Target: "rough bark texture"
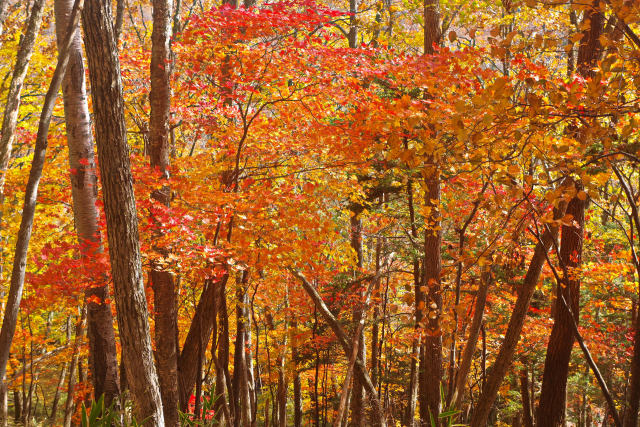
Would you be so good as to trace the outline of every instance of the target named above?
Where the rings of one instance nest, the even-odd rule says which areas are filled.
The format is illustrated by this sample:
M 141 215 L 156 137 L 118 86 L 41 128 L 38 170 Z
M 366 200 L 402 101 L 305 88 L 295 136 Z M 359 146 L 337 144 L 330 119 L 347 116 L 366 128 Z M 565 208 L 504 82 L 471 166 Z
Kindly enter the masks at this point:
M 159 386 L 153 359 L 148 320 L 148 312 L 143 282 L 139 242 L 138 225 L 126 133 L 120 67 L 112 23 L 111 2 L 103 0 L 88 0 L 83 12 L 83 25 L 89 68 L 96 127 L 96 137 L 101 175 L 113 283 L 114 283 L 118 323 L 123 349 L 127 379 L 134 398 L 138 420 L 147 419 L 150 425 L 164 425 Z
M 542 427 L 554 427 L 564 425 L 566 410 L 566 389 L 571 352 L 575 339 L 571 324 L 574 320 L 578 324 L 580 281 L 571 277 L 571 269 L 568 277 L 564 277 L 564 283 L 557 283 L 557 296 L 555 310 L 555 318 L 546 353 L 542 387 L 537 415 L 538 424 Z M 592 70 L 602 50 L 600 39 L 604 26 L 604 17 L 598 9 L 599 0 L 593 0 L 591 9 L 585 12 L 583 23 L 590 23 L 585 26 L 579 48 L 576 67 L 579 74 L 586 78 L 592 75 Z M 582 255 L 585 201 L 574 197 L 568 205 L 567 213 L 573 216 L 576 226 L 563 226 L 560 251 L 560 260 L 567 268 L 572 269 L 579 266 Z M 567 307 L 559 302 L 562 295 L 569 304 L 576 319 L 572 319 Z
M 150 72 L 151 85 L 150 94 L 150 123 L 149 127 L 150 167 L 160 172 L 162 181 L 169 176 L 170 153 L 171 149 L 169 129 L 171 92 L 170 81 L 171 68 L 169 63 L 170 54 L 171 23 L 173 4 L 172 0 L 153 0 L 153 24 Z M 176 280 L 172 272 L 167 269 L 167 263 L 160 258 L 151 260 L 150 278 L 154 293 L 156 355 L 158 375 L 161 391 L 165 423 L 169 426 L 179 426 L 178 366 L 177 295 Z M 166 182 L 162 188 L 151 193 L 151 197 L 155 202 L 168 206 L 170 202 L 170 189 Z M 168 254 L 167 249 L 153 246 L 164 259 Z M 162 231 L 158 228 L 156 237 L 162 237 Z
M 8 0 L 0 0 L 0 36 L 2 36 L 4 28 L 4 22 L 6 18 L 6 13 L 8 5 Z
M 62 85 L 70 169 L 74 172 L 70 176 L 72 192 L 74 220 L 82 257 L 85 261 L 87 268 L 95 271 L 100 267 L 95 263 L 96 258 L 103 250 L 99 233 L 98 212 L 96 207 L 97 193 L 97 179 L 90 119 L 86 92 L 85 73 L 82 55 L 82 41 L 80 33 L 77 29 L 71 41 L 68 68 Z M 109 293 L 106 277 L 102 276 L 97 280 L 104 279 L 87 288 L 86 295 L 88 300 L 87 311 L 87 332 L 89 340 L 89 356 L 95 399 L 104 394 L 105 404 L 109 406 L 119 393 L 119 378 L 115 337 L 111 307 L 107 300 Z M 56 20 L 56 33 L 58 44 L 62 43 L 73 6 L 73 0 L 56 0 L 54 4 Z M 92 297 L 98 297 L 101 303 L 94 302 Z
M 439 0 L 424 0 L 424 52 L 426 55 L 435 53 L 434 45 L 436 46 L 440 44 L 441 38 L 440 15 L 439 11 L 440 5 Z
M 247 286 L 248 286 L 248 273 L 246 270 L 239 274 L 239 280 L 236 280 L 236 337 L 234 349 L 234 371 L 232 385 L 234 405 L 237 409 L 237 415 L 234 421 L 236 426 L 249 426 L 252 422 L 252 416 L 249 392 L 249 378 L 247 358 L 247 334 L 250 329 L 247 325 L 247 320 L 249 317 L 249 298 Z
M 470 424 L 473 427 L 486 427 L 490 411 L 494 403 L 501 383 L 511 363 L 519 339 L 533 293 L 537 284 L 543 267 L 546 261 L 546 255 L 558 232 L 557 227 L 551 226 L 545 231 L 540 241 L 536 246 L 522 285 L 519 290 L 515 305 L 510 318 L 506 333 L 498 354 L 484 385 Z M 560 202 L 558 208 L 554 209 L 554 219 L 559 219 L 563 217 L 566 209 L 566 203 Z
M 208 281 L 202 293 L 199 301 L 178 361 L 180 409 L 184 411 L 187 409 L 188 399 L 196 383 L 197 371 L 198 344 L 201 340 L 204 344 L 208 344 L 212 334 L 212 330 L 215 322 L 215 316 L 211 314 L 218 311 L 216 306 L 218 303 L 216 297 L 219 292 L 219 288 L 223 286 L 222 281 L 226 282 L 226 274 L 222 280 L 216 280 Z
M 557 283 L 557 295 L 556 314 L 547 349 L 544 370 L 542 387 L 537 415 L 538 425 L 553 427 L 564 425 L 565 421 L 566 389 L 571 351 L 575 340 L 571 324 L 572 320 L 569 311 L 566 306 L 558 301 L 561 294 L 569 302 L 576 322 L 578 322 L 580 281 L 571 277 L 573 268 L 579 267 L 581 261 L 583 241 L 585 201 L 574 197 L 568 205 L 566 213 L 572 215 L 577 226 L 562 226 L 562 232 L 560 254 L 561 261 L 569 268 L 569 277 L 564 278 L 565 283 Z
M 428 176 L 425 180 L 425 204 L 429 209 L 429 214 L 425 221 L 426 225 L 424 247 L 423 275 L 421 285 L 426 292 L 424 301 L 427 318 L 423 320 L 424 328 L 419 374 L 419 390 L 418 394 L 421 423 L 429 426 L 431 417 L 437 422 L 441 407 L 440 387 L 443 375 L 442 360 L 442 337 L 440 327 L 440 317 L 442 306 L 441 281 L 441 253 L 442 233 L 440 223 L 440 173 L 439 168 L 432 159 L 426 166 L 430 169 Z
M 430 208 L 430 213 L 425 220 L 424 256 L 421 285 L 425 292 L 421 296 L 421 301 L 417 301 L 418 307 L 423 303 L 428 317 L 423 320 L 424 332 L 421 341 L 418 381 L 418 398 L 421 425 L 429 425 L 432 416 L 438 426 L 438 416 L 441 410 L 440 393 L 440 387 L 443 373 L 442 360 L 442 338 L 439 324 L 442 305 L 441 284 L 440 280 L 441 270 L 441 250 L 442 232 L 440 228 L 440 173 L 437 160 L 430 156 L 426 163 L 426 167 L 430 169 L 425 180 L 425 205 Z M 439 44 L 441 34 L 439 8 L 439 0 L 424 0 L 424 55 L 435 53 L 434 46 Z
M 354 377 L 352 386 L 350 403 L 351 405 L 351 422 L 354 427 L 359 427 L 363 426 L 365 421 L 364 404 L 365 393 L 364 386 L 358 377 Z M 354 278 L 358 278 L 363 267 L 363 248 L 362 221 L 359 216 L 358 212 L 363 208 L 358 205 L 358 211 L 353 213 L 350 220 L 350 224 L 351 246 L 356 254 L 357 262 L 357 270 L 355 271 Z M 358 349 L 358 359 L 362 361 L 366 360 L 364 342 L 364 329 L 360 329 L 360 336 L 356 342 Z M 362 318 L 363 313 L 358 303 L 353 311 L 354 327 L 355 332 L 356 326 Z

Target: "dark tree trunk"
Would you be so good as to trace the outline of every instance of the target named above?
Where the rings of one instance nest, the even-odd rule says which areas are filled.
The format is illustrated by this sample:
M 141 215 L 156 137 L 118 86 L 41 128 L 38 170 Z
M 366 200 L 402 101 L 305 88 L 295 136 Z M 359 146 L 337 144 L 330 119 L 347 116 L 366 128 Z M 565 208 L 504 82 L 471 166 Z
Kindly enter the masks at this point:
M 172 0 L 153 0 L 153 19 L 152 48 L 150 70 L 151 87 L 150 92 L 150 124 L 149 128 L 150 166 L 161 174 L 162 188 L 152 192 L 151 197 L 155 202 L 166 206 L 170 204 L 171 191 L 166 180 L 169 176 L 170 153 L 171 149 L 169 129 L 171 89 L 170 84 L 171 67 L 169 63 L 170 58 L 171 21 L 173 4 Z M 157 367 L 165 422 L 166 426 L 179 426 L 178 362 L 177 297 L 176 281 L 174 275 L 167 267 L 168 263 L 160 259 L 152 259 L 151 264 L 150 278 L 154 294 L 154 305 L 156 352 Z M 169 254 L 165 248 L 154 245 L 154 249 L 165 259 Z M 155 238 L 161 238 L 163 234 L 158 223 Z
M 523 282 L 518 291 L 518 294 L 500 350 L 485 382 L 477 405 L 475 409 L 470 423 L 471 427 L 483 427 L 487 425 L 489 414 L 494 403 L 501 383 L 507 371 L 511 365 L 512 360 L 522 329 L 533 293 L 537 284 L 543 267 L 546 261 L 547 253 L 557 235 L 557 229 L 554 225 L 544 232 L 536 247 Z M 566 209 L 566 203 L 559 201 L 559 206 L 554 209 L 554 219 L 558 220 L 563 217 Z
M 429 170 L 425 183 L 425 205 L 430 208 L 429 214 L 425 221 L 424 256 L 421 287 L 426 288 L 424 309 L 427 317 L 423 321 L 425 327 L 423 336 L 419 376 L 419 402 L 421 423 L 428 426 L 432 416 L 437 426 L 441 407 L 441 400 L 440 387 L 443 376 L 442 357 L 442 339 L 440 327 L 440 318 L 442 307 L 441 280 L 441 248 L 442 234 L 440 224 L 440 170 L 432 157 L 426 166 Z
M 569 311 L 565 305 L 559 302 L 561 295 L 569 302 L 576 322 L 578 322 L 580 281 L 575 279 L 570 270 L 571 277 L 564 277 L 565 283 L 557 283 L 556 314 L 547 349 L 540 400 L 537 415 L 538 425 L 552 427 L 561 426 L 565 424 L 566 389 L 571 351 L 575 340 L 571 324 L 572 320 Z M 575 197 L 569 203 L 566 213 L 572 216 L 577 226 L 571 226 L 563 225 L 560 250 L 561 262 L 571 269 L 578 267 L 581 261 L 583 241 L 585 201 Z
M 151 425 L 164 425 L 164 420 L 158 380 L 154 363 L 149 329 L 147 304 L 143 282 L 137 216 L 126 134 L 120 67 L 114 32 L 110 0 L 88 0 L 83 11 L 83 25 L 90 76 L 95 122 L 96 139 L 101 176 L 112 275 L 120 336 L 122 342 L 126 373 L 136 408 L 137 419 L 147 419 Z

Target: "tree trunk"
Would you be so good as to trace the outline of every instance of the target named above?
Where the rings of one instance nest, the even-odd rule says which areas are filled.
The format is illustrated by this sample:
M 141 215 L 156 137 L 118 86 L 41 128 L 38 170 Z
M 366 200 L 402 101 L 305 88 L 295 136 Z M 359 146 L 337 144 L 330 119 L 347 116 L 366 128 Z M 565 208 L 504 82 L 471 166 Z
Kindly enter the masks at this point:
M 180 407 L 182 411 L 186 411 L 189 397 L 196 382 L 196 371 L 198 352 L 198 343 L 202 340 L 203 345 L 207 346 L 211 337 L 213 328 L 215 321 L 215 316 L 210 313 L 217 313 L 217 309 L 215 306 L 220 302 L 216 299 L 216 295 L 220 293 L 220 287 L 224 288 L 228 276 L 224 275 L 222 279 L 218 279 L 208 280 L 201 295 L 178 361 L 179 383 Z
M 89 0 L 83 11 L 83 25 L 90 76 L 92 97 L 96 124 L 95 129 L 101 175 L 110 259 L 120 337 L 122 342 L 127 378 L 135 402 L 137 419 L 147 419 L 151 425 L 164 425 L 161 397 L 154 363 L 149 329 L 147 304 L 143 282 L 139 242 L 138 225 L 126 133 L 120 66 L 114 32 L 110 0 Z
M 463 349 L 462 356 L 457 373 L 456 384 L 455 390 L 453 394 L 453 399 L 455 402 L 455 408 L 460 409 L 462 405 L 468 375 L 477 344 L 484 316 L 484 310 L 487 298 L 488 290 L 493 280 L 492 274 L 489 269 L 483 274 L 476 299 L 475 309 L 467 340 Z
M 247 360 L 246 356 L 247 350 L 247 320 L 249 316 L 248 308 L 249 302 L 247 290 L 248 282 L 248 273 L 246 270 L 238 275 L 239 280 L 236 280 L 236 336 L 234 352 L 233 396 L 234 406 L 237 408 L 235 422 L 235 426 L 250 426 L 252 422 L 252 417 L 251 404 L 249 394 L 249 377 Z
M 425 204 L 429 209 L 429 214 L 425 221 L 424 256 L 421 286 L 426 290 L 423 310 L 424 309 L 427 315 L 423 321 L 425 326 L 422 341 L 422 348 L 419 372 L 419 401 L 421 424 L 430 425 L 431 416 L 437 425 L 439 425 L 438 418 L 441 408 L 441 397 L 440 388 L 443 376 L 442 359 L 442 339 L 440 327 L 440 317 L 442 308 L 441 279 L 441 247 L 442 235 L 440 223 L 440 170 L 432 156 L 426 165 L 428 169 L 428 175 L 425 179 Z
M 547 348 L 540 401 L 537 414 L 537 421 L 541 427 L 553 427 L 564 425 L 566 409 L 566 389 L 571 351 L 575 340 L 571 324 L 574 320 L 578 325 L 579 309 L 580 281 L 564 276 L 564 283 L 558 283 L 554 323 Z M 602 49 L 599 39 L 604 27 L 604 17 L 598 9 L 599 0 L 593 0 L 591 9 L 585 12 L 583 22 L 586 26 L 579 47 L 576 67 L 579 74 L 586 78 L 593 74 L 592 69 Z M 560 261 L 564 269 L 579 267 L 581 260 L 583 243 L 585 202 L 575 196 L 568 205 L 567 213 L 572 216 L 578 227 L 563 226 L 560 251 Z M 561 294 L 570 305 L 575 319 L 571 319 L 568 308 L 560 302 Z M 576 191 L 582 190 L 581 186 L 577 186 Z
M 85 262 L 86 268 L 96 276 L 100 268 L 96 258 L 103 252 L 98 222 L 99 218 L 96 206 L 97 194 L 97 180 L 90 120 L 86 93 L 85 72 L 82 55 L 82 41 L 80 32 L 76 30 L 70 46 L 68 70 L 62 83 L 70 167 L 73 172 L 70 177 L 71 182 L 74 218 L 81 256 Z M 90 370 L 91 368 L 95 399 L 104 394 L 105 405 L 109 406 L 119 394 L 119 378 L 114 328 L 110 305 L 107 300 L 109 294 L 107 278 L 101 274 L 96 279 L 102 281 L 91 285 L 86 291 L 87 306 Z M 59 45 L 63 42 L 73 5 L 73 0 L 56 0 L 54 4 L 56 19 L 56 35 Z
M 351 396 L 351 422 L 354 427 L 360 427 L 364 425 L 365 421 L 364 404 L 365 394 L 364 387 L 359 377 L 353 377 Z M 363 267 L 363 248 L 362 221 L 359 217 L 359 209 L 352 214 L 350 221 L 351 246 L 356 254 L 357 260 L 357 268 L 353 277 L 356 279 L 359 277 Z M 366 359 L 365 355 L 364 328 L 360 333 L 361 335 L 357 341 L 358 349 L 358 359 L 364 362 Z M 355 331 L 359 322 L 363 315 L 360 305 L 357 303 L 353 311 L 354 326 Z M 355 27 L 351 27 L 353 32 Z
M 543 426 L 555 427 L 565 425 L 566 388 L 571 351 L 575 341 L 569 311 L 559 300 L 563 296 L 570 305 L 576 322 L 578 323 L 580 283 L 569 270 L 570 277 L 564 277 L 564 283 L 557 283 L 556 314 L 547 349 L 540 400 L 537 415 L 538 425 Z M 569 203 L 566 213 L 572 216 L 578 227 L 563 225 L 560 250 L 561 263 L 571 269 L 577 268 L 581 263 L 583 240 L 585 201 L 575 197 Z
M 312 299 L 316 308 L 322 315 L 331 328 L 343 349 L 344 353 L 348 357 L 352 354 L 353 348 L 343 328 L 328 308 L 315 288 L 300 272 L 293 271 L 293 273 L 301 282 L 305 291 Z M 372 424 L 381 427 L 386 427 L 386 420 L 384 416 L 384 411 L 377 394 L 374 384 L 372 383 L 364 362 L 360 358 L 356 358 L 355 365 L 355 374 L 360 377 L 361 382 L 365 385 L 366 390 L 369 394 L 370 401 L 373 411 Z
M 61 394 L 61 390 L 64 385 L 65 380 L 68 367 L 68 363 L 65 363 L 60 373 L 59 380 L 57 385 L 52 403 L 52 407 L 51 412 L 48 418 L 51 425 L 55 425 L 57 412 L 60 398 Z
M 523 357 L 521 361 L 524 366 L 520 369 L 519 374 L 520 391 L 522 404 L 523 408 L 523 427 L 534 427 L 533 418 L 533 413 L 531 405 L 531 398 L 529 392 L 528 369 L 527 367 L 528 363 L 528 358 Z
M 6 101 L 3 120 L 0 135 L 0 207 L 4 200 L 4 190 L 5 176 L 11 155 L 20 104 L 20 99 L 25 77 L 27 73 L 34 46 L 37 38 L 42 20 L 44 5 L 44 0 L 35 0 L 32 7 L 25 33 L 21 40 Z
M 171 198 L 171 191 L 168 185 L 170 157 L 171 147 L 169 135 L 170 106 L 171 96 L 170 77 L 171 73 L 170 56 L 171 23 L 173 4 L 173 0 L 153 0 L 153 19 L 152 48 L 150 70 L 151 87 L 150 92 L 150 122 L 149 126 L 150 166 L 161 173 L 162 187 L 152 192 L 151 197 L 156 203 L 168 206 Z M 168 263 L 160 259 L 152 259 L 150 277 L 154 293 L 156 355 L 158 375 L 160 386 L 165 423 L 169 426 L 179 426 L 178 362 L 177 297 L 176 281 L 172 272 L 166 267 Z M 165 248 L 154 245 L 154 248 L 165 260 L 169 254 Z M 155 238 L 161 238 L 163 234 L 160 225 L 156 222 Z
M 549 249 L 558 232 L 557 227 L 553 225 L 547 228 L 535 248 L 529 267 L 519 291 L 500 350 L 484 385 L 477 405 L 471 420 L 471 427 L 483 427 L 487 425 L 487 421 L 501 383 L 511 363 L 519 339 L 533 293 L 537 284 L 543 267 L 546 261 L 546 256 Z M 566 209 L 565 201 L 560 201 L 558 207 L 554 209 L 553 217 L 557 220 L 563 217 Z
M 430 417 L 434 419 L 436 426 L 439 425 L 438 418 L 441 409 L 440 388 L 443 374 L 442 359 L 442 339 L 440 327 L 440 318 L 442 307 L 441 280 L 441 250 L 442 232 L 440 226 L 440 173 L 438 161 L 431 153 L 425 165 L 428 170 L 425 179 L 425 205 L 430 209 L 425 221 L 424 255 L 421 285 L 425 291 L 420 295 L 423 299 L 416 302 L 417 306 L 424 311 L 423 315 L 424 332 L 421 341 L 421 357 L 419 363 L 418 399 L 421 425 L 430 425 Z M 439 9 L 439 0 L 424 0 L 424 55 L 435 53 L 434 46 L 439 44 L 441 35 Z M 428 318 L 424 318 L 425 312 Z
M 66 427 L 70 427 L 72 417 L 74 410 L 74 399 L 76 379 L 75 371 L 78 365 L 80 354 L 80 349 L 85 331 L 84 326 L 86 315 L 86 308 L 83 307 L 81 317 L 76 326 L 76 335 L 73 349 L 73 353 L 69 368 L 69 378 L 67 392 L 67 398 L 65 404 L 65 408 L 63 426 Z
M 38 188 L 44 165 L 46 154 L 48 131 L 55 103 L 66 69 L 69 49 L 72 34 L 78 24 L 79 14 L 78 8 L 82 6 L 82 0 L 77 0 L 66 37 L 58 56 L 58 61 L 44 101 L 40 117 L 31 167 L 26 188 L 21 221 L 15 246 L 13 267 L 8 297 L 2 325 L 0 332 L 0 378 L 5 378 L 11 345 L 16 328 L 17 318 L 23 291 L 28 252 L 37 201 Z M 40 13 L 33 9 L 32 14 Z

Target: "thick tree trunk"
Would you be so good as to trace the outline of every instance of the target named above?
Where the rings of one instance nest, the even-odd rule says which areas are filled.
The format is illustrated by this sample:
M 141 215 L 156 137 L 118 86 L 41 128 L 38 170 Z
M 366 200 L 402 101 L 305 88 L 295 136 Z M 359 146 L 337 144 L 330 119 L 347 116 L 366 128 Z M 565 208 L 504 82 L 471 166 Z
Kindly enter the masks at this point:
M 556 314 L 547 349 L 544 370 L 542 387 L 537 415 L 538 425 L 552 427 L 561 426 L 565 424 L 566 389 L 571 351 L 575 341 L 569 311 L 559 300 L 563 296 L 569 302 L 576 322 L 578 323 L 580 282 L 573 275 L 572 270 L 569 270 L 570 277 L 564 277 L 565 283 L 557 283 Z M 582 255 L 585 201 L 575 197 L 569 203 L 566 214 L 571 215 L 577 226 L 571 226 L 563 225 L 560 250 L 561 261 L 568 269 L 574 269 L 580 265 Z
M 0 36 L 2 36 L 4 28 L 4 22 L 6 18 L 6 14 L 8 5 L 8 0 L 0 0 Z
M 110 305 L 107 300 L 109 292 L 105 276 L 95 274 L 100 267 L 96 262 L 96 257 L 103 252 L 98 222 L 98 212 L 96 207 L 97 193 L 97 179 L 90 118 L 86 93 L 85 72 L 82 55 L 82 41 L 80 32 L 76 30 L 70 46 L 68 69 L 62 85 L 64 104 L 70 167 L 73 172 L 70 176 L 75 224 L 81 255 L 85 261 L 87 269 L 93 272 L 101 282 L 93 284 L 86 290 L 88 323 L 87 332 L 89 340 L 90 362 L 95 398 L 103 395 L 107 406 L 119 395 L 119 378 L 114 328 Z M 73 0 L 56 0 L 54 4 L 56 19 L 56 34 L 59 45 L 63 40 L 73 6 Z M 96 296 L 101 302 L 94 301 Z
M 83 24 L 90 75 L 92 97 L 95 116 L 97 143 L 112 274 L 120 336 L 122 342 L 127 378 L 134 399 L 138 420 L 147 419 L 150 425 L 164 425 L 161 397 L 154 363 L 149 329 L 147 305 L 143 282 L 139 242 L 138 225 L 126 133 L 120 66 L 114 35 L 110 0 L 88 0 L 83 12 Z
M 556 226 L 551 225 L 543 234 L 540 241 L 536 246 L 522 285 L 519 290 L 518 294 L 501 347 L 484 386 L 470 423 L 471 427 L 486 427 L 490 411 L 494 403 L 501 383 L 507 371 L 511 365 L 512 360 L 522 329 L 533 293 L 537 284 L 543 267 L 546 261 L 546 255 L 558 231 Z M 553 217 L 557 220 L 563 217 L 566 209 L 566 203 L 562 200 L 554 211 Z
M 428 170 L 425 179 L 425 204 L 429 209 L 429 213 L 425 220 L 424 254 L 421 285 L 426 292 L 420 292 L 421 301 L 416 301 L 418 309 L 424 311 L 422 316 L 424 328 L 421 341 L 418 382 L 418 396 L 421 425 L 430 425 L 430 418 L 434 419 L 436 426 L 439 425 L 438 418 L 441 409 L 440 388 L 443 377 L 442 356 L 442 338 L 440 328 L 440 318 L 442 307 L 441 282 L 441 250 L 442 232 L 440 226 L 440 171 L 437 159 L 430 155 L 425 165 Z M 439 45 L 441 34 L 439 8 L 439 0 L 424 0 L 423 6 L 424 28 L 424 55 L 435 54 L 434 45 Z M 427 318 L 423 319 L 426 312 Z

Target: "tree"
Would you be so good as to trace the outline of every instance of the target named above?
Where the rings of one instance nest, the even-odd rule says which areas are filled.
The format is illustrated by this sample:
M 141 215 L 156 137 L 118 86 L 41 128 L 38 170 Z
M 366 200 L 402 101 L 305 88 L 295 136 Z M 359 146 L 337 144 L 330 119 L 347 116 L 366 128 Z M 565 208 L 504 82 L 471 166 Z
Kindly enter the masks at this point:
M 95 129 L 108 239 L 111 270 L 114 286 L 120 339 L 122 343 L 127 379 L 135 399 L 138 418 L 155 425 L 164 425 L 160 392 L 153 357 L 149 328 L 147 304 L 143 284 L 137 218 L 126 133 L 119 60 L 114 35 L 111 12 L 111 2 L 100 0 L 89 0 L 82 14 L 95 120 Z
M 87 269 L 93 271 L 101 270 L 100 255 L 103 251 L 99 227 L 99 214 L 96 206 L 98 190 L 91 125 L 87 100 L 81 36 L 78 30 L 73 37 L 70 49 L 68 70 L 62 85 L 69 152 L 69 165 L 72 172 L 70 177 L 72 192 L 74 216 L 81 256 L 86 261 Z M 91 284 L 86 291 L 87 301 L 87 333 L 90 343 L 90 365 L 95 395 L 96 399 L 104 394 L 104 402 L 108 407 L 119 394 L 119 376 L 113 319 L 110 305 L 108 284 L 104 274 L 94 276 L 102 279 L 102 283 Z M 56 34 L 59 44 L 63 42 L 73 4 L 71 0 L 58 0 L 54 3 L 56 18 Z

